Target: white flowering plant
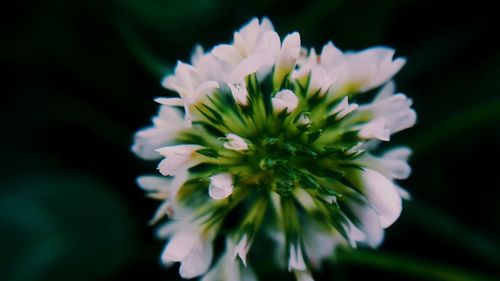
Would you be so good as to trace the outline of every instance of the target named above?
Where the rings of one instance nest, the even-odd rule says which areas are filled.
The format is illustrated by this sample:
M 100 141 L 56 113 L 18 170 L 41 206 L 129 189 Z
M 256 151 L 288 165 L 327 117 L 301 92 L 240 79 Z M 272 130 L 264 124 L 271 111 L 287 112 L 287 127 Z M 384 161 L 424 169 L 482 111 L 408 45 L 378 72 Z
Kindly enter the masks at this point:
M 235 33 L 232 44 L 220 44 L 207 53 L 197 46 L 190 63 L 178 62 L 174 72 L 161 82 L 164 87 L 176 93 L 178 97 L 157 98 L 160 109 L 151 126 L 136 133 L 132 149 L 138 156 L 148 160 L 162 159 L 157 167 L 161 175 L 138 177 L 138 183 L 151 197 L 163 201 L 151 222 L 163 224 L 157 234 L 168 241 L 161 260 L 167 264 L 180 262 L 179 274 L 185 279 L 201 276 L 202 280 L 257 280 L 252 265 L 260 259 L 251 255 L 251 249 L 262 241 L 272 241 L 277 255 L 272 263 L 293 273 L 298 280 L 313 280 L 312 270 L 320 267 L 323 260 L 331 256 L 339 245 L 355 247 L 361 244 L 375 248 L 382 242 L 385 229 L 396 221 L 402 211 L 402 199 L 409 199 L 409 194 L 394 182 L 409 177 L 412 168 L 406 163 L 412 151 L 405 147 L 398 147 L 380 153 L 380 143 L 390 141 L 391 135 L 414 125 L 417 113 L 411 108 L 412 101 L 403 94 L 396 92 L 392 77 L 405 65 L 405 58 L 394 58 L 395 50 L 385 47 L 376 47 L 357 52 L 342 52 L 330 42 L 319 52 L 301 47 L 300 35 L 294 32 L 281 39 L 267 18 L 252 20 Z M 371 90 L 378 91 L 373 101 L 358 104 L 359 97 Z M 214 243 L 218 238 L 226 241 L 223 252 L 214 251 Z

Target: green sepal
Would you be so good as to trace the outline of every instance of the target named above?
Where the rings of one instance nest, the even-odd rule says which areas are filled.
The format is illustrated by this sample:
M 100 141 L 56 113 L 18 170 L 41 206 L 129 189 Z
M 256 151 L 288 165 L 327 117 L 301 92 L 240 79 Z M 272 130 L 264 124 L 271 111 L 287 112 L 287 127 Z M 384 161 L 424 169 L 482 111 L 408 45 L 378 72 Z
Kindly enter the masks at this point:
M 259 167 L 264 170 L 271 169 L 269 168 L 273 168 L 276 166 L 285 164 L 288 161 L 283 159 L 264 158 L 262 159 L 261 159 L 259 163 Z
M 217 118 L 212 116 L 206 112 L 206 111 L 199 107 L 196 107 L 197 110 L 210 122 L 215 125 L 222 125 L 222 119 L 220 115 L 219 114 L 220 119 Z M 203 107 L 209 107 L 204 104 L 203 103 Z
M 309 143 L 313 143 L 315 141 L 323 134 L 323 130 L 322 129 L 318 129 L 318 130 L 312 132 L 308 134 L 307 135 L 307 140 Z
M 295 148 L 296 146 L 298 152 L 303 155 L 306 156 L 310 157 L 314 159 L 316 159 L 318 155 L 318 153 L 314 150 L 302 145 L 295 145 Z
M 321 187 L 321 186 L 317 181 L 315 177 L 311 175 L 303 174 L 301 177 L 300 182 L 303 188 L 310 189 L 320 189 Z
M 216 158 L 220 155 L 219 154 L 216 150 L 209 148 L 205 148 L 203 149 L 197 150 L 196 153 L 198 153 L 207 157 L 212 158 Z
M 328 211 L 329 217 L 328 215 L 328 220 L 333 227 L 337 230 L 342 237 L 348 241 L 349 241 L 349 233 L 348 229 L 349 223 L 348 219 L 345 216 L 340 208 L 337 204 L 332 204 L 324 200 L 320 199 L 320 200 L 324 205 Z

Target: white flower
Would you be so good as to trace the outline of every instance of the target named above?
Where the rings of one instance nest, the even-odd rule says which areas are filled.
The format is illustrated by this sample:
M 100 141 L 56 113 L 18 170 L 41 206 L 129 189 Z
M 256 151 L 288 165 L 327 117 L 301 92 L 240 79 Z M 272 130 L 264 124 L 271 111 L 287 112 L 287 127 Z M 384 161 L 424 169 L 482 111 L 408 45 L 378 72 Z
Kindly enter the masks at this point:
M 286 89 L 282 90 L 275 95 L 276 96 L 272 98 L 272 104 L 274 111 L 274 112 L 279 113 L 285 110 L 288 112 L 292 112 L 297 106 L 298 104 L 298 100 L 297 96 L 290 90 Z
M 157 149 L 156 151 L 166 158 L 159 163 L 158 168 L 162 174 L 166 176 L 170 175 L 174 175 L 180 171 L 186 170 L 200 163 L 200 160 L 195 157 L 195 152 L 203 148 L 203 146 L 197 145 L 177 145 L 173 146 L 168 146 Z
M 210 197 L 216 200 L 220 200 L 226 198 L 230 196 L 233 190 L 233 176 L 229 173 L 220 173 L 210 177 L 209 193 Z
M 203 281 L 220 281 L 224 280 L 239 281 L 256 281 L 257 279 L 254 274 L 252 270 L 248 267 L 242 268 L 238 262 L 235 262 L 234 258 L 231 254 L 235 248 L 234 243 L 230 239 L 226 239 L 226 248 L 224 254 L 220 258 L 216 265 L 200 280 Z
M 307 269 L 304 260 L 302 253 L 301 246 L 297 244 L 292 244 L 294 245 L 290 245 L 289 252 L 290 258 L 289 256 L 288 270 L 290 271 L 295 270 L 304 271 Z
M 249 149 L 249 146 L 246 140 L 235 134 L 230 133 L 226 135 L 227 142 L 224 143 L 224 147 L 227 149 L 238 151 L 244 151 Z
M 335 75 L 337 78 L 336 83 L 330 88 L 330 92 L 338 98 L 348 93 L 357 91 L 364 92 L 377 87 L 383 84 L 389 80 L 402 68 L 406 61 L 402 58 L 392 59 L 395 53 L 393 49 L 382 47 L 376 47 L 364 50 L 360 52 L 351 52 L 343 53 L 330 42 L 324 46 L 321 55 L 321 63 L 331 75 Z
M 246 257 L 251 245 L 251 241 L 249 239 L 247 234 L 244 234 L 243 236 L 234 249 L 234 253 L 233 258 L 236 258 L 237 255 L 242 261 L 245 266 L 247 266 L 247 264 Z
M 151 160 L 161 158 L 161 155 L 157 152 L 155 150 L 171 143 L 175 138 L 180 130 L 184 129 L 182 121 L 182 117 L 180 113 L 176 108 L 168 106 L 160 106 L 158 116 L 152 118 L 153 126 L 141 130 L 136 133 L 134 137 L 134 143 L 132 147 L 133 152 L 140 157 L 147 160 Z
M 382 47 L 371 48 L 360 52 L 342 52 L 331 43 L 326 44 L 319 55 L 314 49 L 300 48 L 300 34 L 292 33 L 281 41 L 268 19 L 252 20 L 235 33 L 232 43 L 217 45 L 207 53 L 200 47 L 195 48 L 190 64 L 178 62 L 175 73 L 164 79 L 163 86 L 180 94 L 178 98 L 161 98 L 156 100 L 164 105 L 150 127 L 137 132 L 132 150 L 141 157 L 148 159 L 164 156 L 157 169 L 166 177 L 145 176 L 138 179 L 139 185 L 162 204 L 151 221 L 157 222 L 167 214 L 170 220 L 159 230 L 159 237 L 169 240 L 161 257 L 165 263 L 180 262 L 180 275 L 186 279 L 204 275 L 202 281 L 236 280 L 257 280 L 250 269 L 254 255 L 248 255 L 250 247 L 265 245 L 257 233 L 270 233 L 281 255 L 276 261 L 278 266 L 293 273 L 298 281 L 311 281 L 314 277 L 308 268 L 319 268 L 324 260 L 331 258 L 337 246 L 357 247 L 363 244 L 376 249 L 383 241 L 385 229 L 395 222 L 402 210 L 402 198 L 408 199 L 410 194 L 393 182 L 409 177 L 411 169 L 407 162 L 410 151 L 406 148 L 396 148 L 379 155 L 378 150 L 395 133 L 415 125 L 416 115 L 409 98 L 396 92 L 394 83 L 389 82 L 404 64 L 404 59 L 394 58 L 394 50 Z M 226 249 L 212 266 L 213 242 L 226 239 Z M 358 105 L 361 93 L 385 85 L 371 102 Z M 183 106 L 184 116 L 171 106 Z
M 386 126 L 389 130 L 391 134 L 395 133 L 408 128 L 414 126 L 416 121 L 416 115 L 415 110 L 411 109 L 412 101 L 403 94 L 394 94 L 395 90 L 395 84 L 390 82 L 384 86 L 371 104 L 361 106 L 359 109 L 360 114 L 367 112 L 373 116 L 373 118 L 384 117 L 386 121 Z
M 365 168 L 361 173 L 360 182 L 363 188 L 363 192 L 366 196 L 370 204 L 377 214 L 381 225 L 384 229 L 388 227 L 398 218 L 401 213 L 402 207 L 402 201 L 400 196 L 394 183 L 378 172 L 370 169 Z
M 276 62 L 273 81 L 275 86 L 279 87 L 286 76 L 293 70 L 298 59 L 300 54 L 301 46 L 300 39 L 300 35 L 296 32 L 288 35 L 284 40 Z
M 191 65 L 180 62 L 178 63 L 175 70 L 175 75 L 166 77 L 162 82 L 162 85 L 166 88 L 177 92 L 180 96 L 180 98 L 158 98 L 154 100 L 162 105 L 177 106 L 183 106 L 185 110 L 185 127 L 191 127 L 192 118 L 191 116 L 190 107 L 197 104 L 216 89 L 219 88 L 219 84 L 215 81 L 205 81 L 200 76 L 199 70 Z
M 358 108 L 358 105 L 354 103 L 355 104 L 349 104 L 348 102 L 348 98 L 346 95 L 339 104 L 330 111 L 329 115 L 332 115 L 337 114 L 335 117 L 336 120 L 340 120 L 342 119 L 350 113 Z
M 137 179 L 137 182 L 140 187 L 149 192 L 148 196 L 157 199 L 164 201 L 160 206 L 150 222 L 152 224 L 158 221 L 166 214 L 170 217 L 174 216 L 176 204 L 176 197 L 179 190 L 184 184 L 188 178 L 188 171 L 182 171 L 176 175 L 173 179 L 163 177 L 153 176 L 142 176 Z

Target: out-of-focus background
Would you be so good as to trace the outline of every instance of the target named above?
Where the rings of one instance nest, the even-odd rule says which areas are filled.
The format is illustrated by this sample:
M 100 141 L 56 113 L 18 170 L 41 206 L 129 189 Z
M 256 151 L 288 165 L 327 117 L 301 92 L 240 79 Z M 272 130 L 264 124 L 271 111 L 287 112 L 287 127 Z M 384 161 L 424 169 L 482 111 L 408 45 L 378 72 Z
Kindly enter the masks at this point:
M 281 36 L 299 30 L 304 45 L 320 48 L 330 39 L 340 48 L 357 50 L 376 45 L 387 45 L 395 48 L 398 55 L 409 58 L 407 65 L 396 78 L 398 89 L 412 97 L 418 114 L 418 125 L 396 136 L 391 144 L 406 143 L 414 149 L 412 178 L 400 184 L 411 192 L 414 199 L 406 204 L 401 219 L 387 230 L 385 244 L 377 251 L 340 252 L 336 262 L 327 264 L 316 276 L 318 280 L 358 280 L 375 277 L 379 280 L 497 280 L 500 273 L 500 187 L 498 179 L 500 150 L 500 46 L 494 41 L 500 37 L 499 10 L 487 1 L 361 1 L 296 1 L 258 0 L 245 2 L 224 0 L 47 0 L 26 2 L 12 0 L 9 7 L 2 7 L 0 43 L 1 80 L 0 197 L 0 281 L 54 280 L 178 280 L 177 267 L 164 269 L 158 261 L 164 243 L 154 239 L 154 229 L 146 224 L 157 207 L 135 184 L 136 175 L 154 172 L 156 164 L 139 160 L 130 151 L 133 132 L 148 124 L 158 109 L 152 98 L 170 94 L 159 86 L 161 78 L 172 69 L 178 59 L 187 61 L 196 42 L 209 49 L 215 44 L 231 41 L 233 31 L 255 16 L 269 16 Z M 271 277 L 293 280 L 287 272 Z

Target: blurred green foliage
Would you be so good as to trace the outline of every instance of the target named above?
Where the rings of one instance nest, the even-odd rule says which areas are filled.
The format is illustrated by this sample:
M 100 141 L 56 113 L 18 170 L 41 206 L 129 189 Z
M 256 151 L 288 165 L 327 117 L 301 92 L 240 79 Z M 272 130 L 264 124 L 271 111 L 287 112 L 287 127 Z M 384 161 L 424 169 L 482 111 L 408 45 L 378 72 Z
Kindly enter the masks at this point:
M 158 85 L 161 77 L 170 71 L 178 59 L 186 61 L 196 42 L 209 49 L 215 44 L 229 41 L 233 31 L 253 16 L 269 16 L 281 35 L 298 30 L 305 44 L 319 48 L 330 39 L 343 49 L 360 49 L 375 45 L 390 45 L 408 59 L 408 64 L 396 79 L 399 89 L 413 98 L 420 120 L 415 128 L 396 136 L 392 144 L 405 143 L 414 148 L 413 177 L 401 183 L 410 190 L 414 199 L 406 205 L 400 220 L 388 230 L 385 243 L 379 251 L 343 251 L 316 276 L 318 280 L 355 280 L 371 276 L 386 280 L 499 280 L 500 268 L 500 193 L 496 179 L 500 154 L 500 82 L 500 49 L 495 41 L 500 35 L 498 12 L 493 3 L 483 0 L 461 4 L 455 1 L 358 1 L 319 1 L 142 0 L 47 1 L 16 1 L 3 10 L 0 55 L 3 71 L 1 116 L 2 123 L 0 185 L 0 280 L 177 280 L 177 268 L 162 269 L 158 257 L 164 243 L 154 240 L 153 229 L 146 224 L 156 207 L 135 185 L 135 176 L 154 171 L 155 165 L 135 158 L 129 151 L 132 134 L 157 111 L 153 97 L 170 95 Z M 263 280 L 292 277 L 284 272 L 261 276 Z

